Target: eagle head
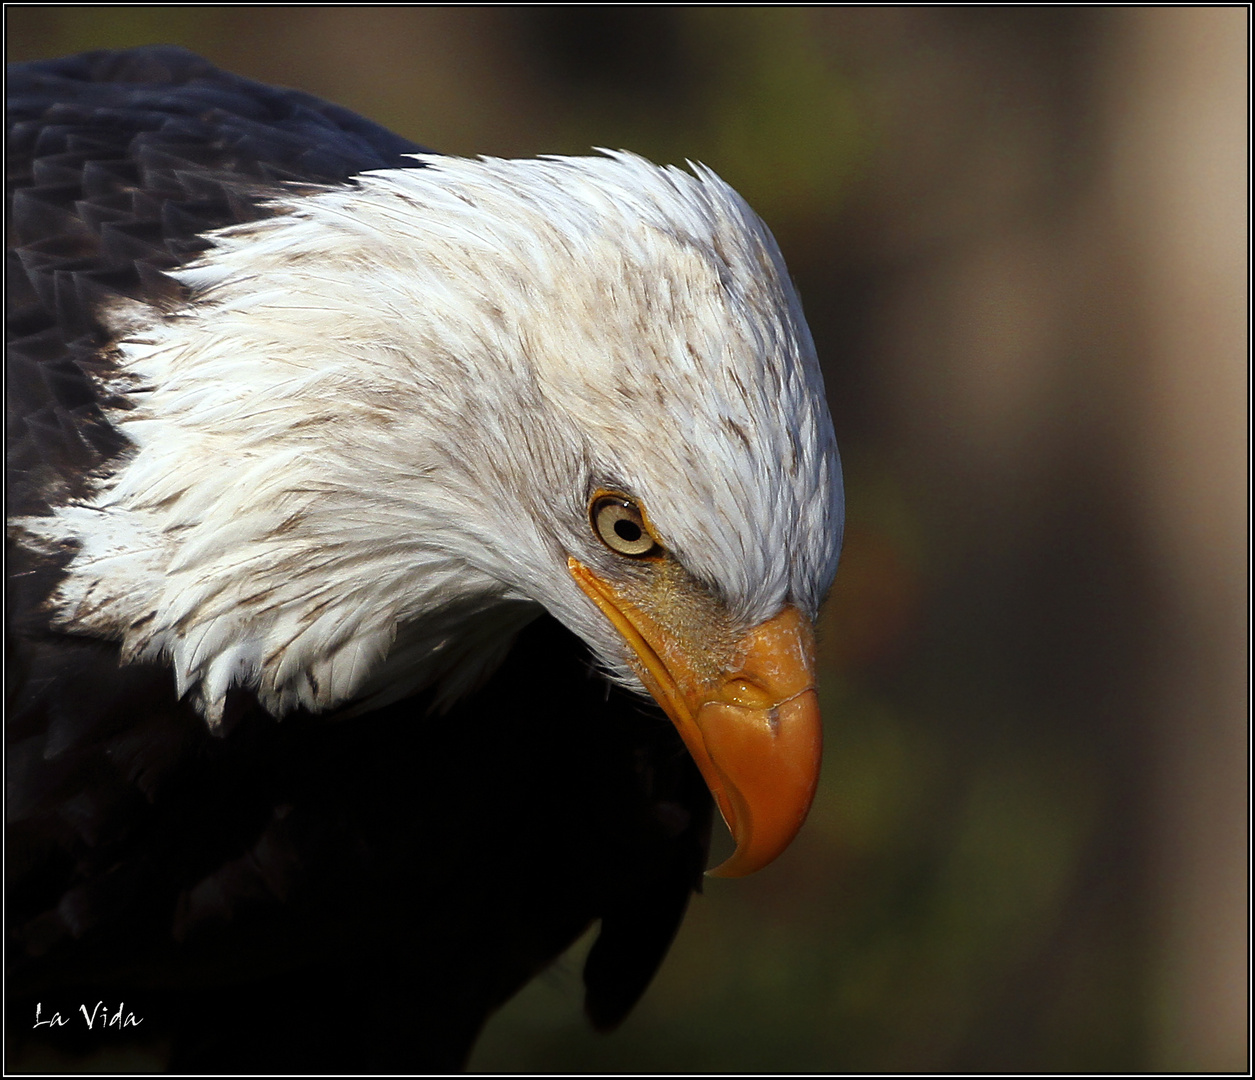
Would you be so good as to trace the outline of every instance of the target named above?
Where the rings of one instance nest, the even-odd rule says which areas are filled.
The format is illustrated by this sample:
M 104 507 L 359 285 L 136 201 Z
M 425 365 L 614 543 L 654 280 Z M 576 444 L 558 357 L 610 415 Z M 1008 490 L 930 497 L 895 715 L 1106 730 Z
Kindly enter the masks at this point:
M 582 638 L 609 677 L 654 697 L 673 721 L 704 775 L 738 844 L 720 874 L 748 874 L 783 851 L 808 810 L 818 773 L 821 731 L 814 682 L 813 620 L 836 570 L 844 515 L 839 461 L 813 344 L 774 238 L 742 199 L 707 168 L 661 168 L 628 153 L 506 161 L 418 155 L 415 167 L 362 174 L 351 184 L 279 195 L 265 219 L 219 231 L 199 260 L 174 271 L 186 298 L 166 308 L 116 311 L 116 425 L 134 446 L 90 499 L 23 523 L 30 535 L 73 536 L 78 548 L 55 601 L 61 625 L 121 640 L 125 658 L 164 658 L 213 724 L 231 687 L 247 687 L 270 711 L 362 709 L 429 687 L 447 704 L 475 687 L 499 662 L 520 626 L 545 609 Z M 544 694 L 544 672 L 519 694 Z

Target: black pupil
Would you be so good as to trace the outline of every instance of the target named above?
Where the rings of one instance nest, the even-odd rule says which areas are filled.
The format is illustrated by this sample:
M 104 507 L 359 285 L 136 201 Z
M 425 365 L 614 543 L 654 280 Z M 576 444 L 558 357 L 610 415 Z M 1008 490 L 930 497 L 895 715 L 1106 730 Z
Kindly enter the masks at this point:
M 614 524 L 613 528 L 618 537 L 629 543 L 633 543 L 637 541 L 641 538 L 642 532 L 641 528 L 633 522 L 627 519 L 619 519 Z

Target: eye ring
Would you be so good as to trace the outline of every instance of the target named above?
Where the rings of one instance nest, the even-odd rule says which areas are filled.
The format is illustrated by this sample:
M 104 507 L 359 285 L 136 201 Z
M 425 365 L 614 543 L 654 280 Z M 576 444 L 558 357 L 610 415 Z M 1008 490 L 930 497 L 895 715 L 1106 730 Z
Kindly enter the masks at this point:
M 589 515 L 593 531 L 606 546 L 618 554 L 632 558 L 642 558 L 660 553 L 661 548 L 651 532 L 641 510 L 634 501 L 621 493 L 598 492 L 590 502 Z

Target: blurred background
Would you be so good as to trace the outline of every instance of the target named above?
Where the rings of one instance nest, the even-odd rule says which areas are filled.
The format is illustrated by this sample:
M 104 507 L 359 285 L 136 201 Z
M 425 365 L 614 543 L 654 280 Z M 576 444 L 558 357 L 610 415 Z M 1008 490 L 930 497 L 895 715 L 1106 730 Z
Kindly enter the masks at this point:
M 1248 10 L 1244 8 L 264 7 L 6 7 L 10 61 L 155 42 L 179 43 L 236 72 L 336 100 L 440 152 L 518 156 L 625 147 L 662 162 L 704 161 L 740 190 L 776 233 L 799 287 L 822 359 L 848 483 L 848 543 L 821 630 L 828 756 L 814 813 L 798 841 L 770 870 L 745 881 L 709 880 L 648 996 L 615 1035 L 594 1036 L 580 1015 L 580 946 L 490 1023 L 471 1066 L 484 1071 L 1245 1071 L 1248 1067 Z

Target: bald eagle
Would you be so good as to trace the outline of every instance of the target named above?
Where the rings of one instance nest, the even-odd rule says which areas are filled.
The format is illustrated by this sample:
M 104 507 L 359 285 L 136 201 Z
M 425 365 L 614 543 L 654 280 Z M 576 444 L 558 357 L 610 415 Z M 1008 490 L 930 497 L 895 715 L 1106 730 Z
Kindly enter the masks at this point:
M 601 930 L 585 966 L 586 1012 L 601 1029 L 620 1022 L 652 979 L 704 871 L 712 796 L 737 845 L 717 874 L 744 875 L 770 862 L 796 834 L 813 796 L 820 750 L 812 623 L 836 569 L 842 526 L 841 472 L 813 345 L 776 243 L 744 201 L 706 167 L 660 168 L 626 152 L 519 160 L 439 157 L 335 105 L 230 75 L 180 49 L 155 47 L 10 66 L 8 826 L 10 1032 L 60 1013 L 81 1030 L 97 1002 L 141 1021 L 122 1033 L 165 1041 L 171 1068 L 303 1071 L 458 1068 L 486 1017 L 596 922 Z M 73 1049 L 68 1024 L 34 1031 Z

